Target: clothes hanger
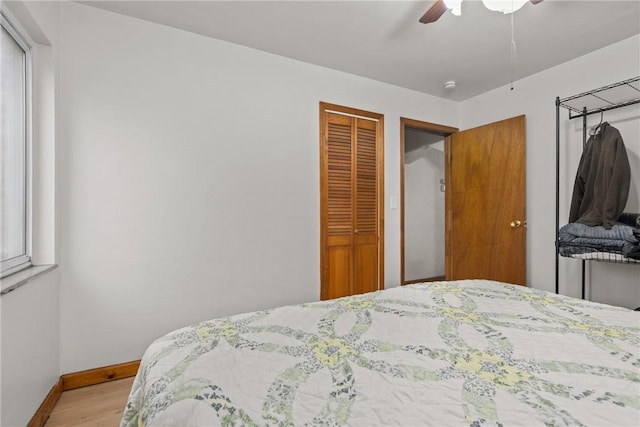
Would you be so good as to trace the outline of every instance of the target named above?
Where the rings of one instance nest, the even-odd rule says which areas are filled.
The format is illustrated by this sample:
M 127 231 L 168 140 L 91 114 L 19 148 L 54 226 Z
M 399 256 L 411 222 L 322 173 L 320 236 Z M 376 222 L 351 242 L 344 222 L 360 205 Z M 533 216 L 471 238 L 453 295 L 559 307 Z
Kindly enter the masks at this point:
M 604 111 L 601 111 L 601 116 L 599 124 L 591 128 L 591 129 L 589 132 L 590 135 L 593 136 L 598 134 L 603 123 L 604 113 Z

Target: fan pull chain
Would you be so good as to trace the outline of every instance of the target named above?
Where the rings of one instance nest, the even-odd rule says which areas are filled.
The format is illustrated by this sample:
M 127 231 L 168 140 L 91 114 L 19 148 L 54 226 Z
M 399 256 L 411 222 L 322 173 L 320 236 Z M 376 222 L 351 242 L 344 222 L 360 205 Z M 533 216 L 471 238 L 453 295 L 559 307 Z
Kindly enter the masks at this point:
M 517 66 L 517 55 L 515 38 L 514 31 L 515 27 L 514 22 L 514 17 L 515 13 L 511 13 L 511 71 L 511 81 L 510 90 L 514 90 L 514 73 Z

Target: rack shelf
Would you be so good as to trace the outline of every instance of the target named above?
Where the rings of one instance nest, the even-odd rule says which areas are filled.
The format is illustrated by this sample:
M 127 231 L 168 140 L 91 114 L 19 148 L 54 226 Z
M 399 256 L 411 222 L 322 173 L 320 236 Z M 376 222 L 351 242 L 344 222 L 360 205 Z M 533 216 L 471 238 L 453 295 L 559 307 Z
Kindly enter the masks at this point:
M 575 95 L 559 100 L 560 106 L 569 110 L 569 119 L 579 118 L 588 115 L 639 103 L 640 103 L 640 76 Z
M 556 235 L 555 292 L 559 294 L 559 267 L 560 245 L 559 237 L 560 223 L 559 209 L 560 197 L 560 108 L 569 109 L 569 120 L 583 117 L 583 149 L 587 141 L 587 123 L 586 119 L 588 115 L 599 113 L 640 103 L 640 76 L 633 78 L 561 99 L 557 97 L 555 102 L 556 108 Z M 569 257 L 582 260 L 582 298 L 585 299 L 585 264 L 587 260 L 592 260 L 617 263 L 640 264 L 640 261 L 604 252 L 603 253 L 575 254 Z

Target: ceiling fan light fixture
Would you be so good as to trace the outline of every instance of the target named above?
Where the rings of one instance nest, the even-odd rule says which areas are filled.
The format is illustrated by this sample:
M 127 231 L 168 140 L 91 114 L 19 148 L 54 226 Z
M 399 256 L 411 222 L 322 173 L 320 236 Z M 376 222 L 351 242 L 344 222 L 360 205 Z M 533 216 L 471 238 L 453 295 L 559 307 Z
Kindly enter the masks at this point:
M 452 14 L 456 16 L 461 16 L 461 5 L 463 0 L 444 0 L 444 3 L 447 8 L 450 9 Z
M 501 12 L 505 14 L 513 13 L 522 7 L 530 0 L 482 0 L 485 7 L 490 10 L 495 11 Z
M 461 16 L 461 5 L 464 0 L 433 0 L 430 6 L 419 20 L 420 23 L 427 24 L 435 22 L 444 14 L 449 10 L 450 10 L 453 15 Z M 544 0 L 482 0 L 483 5 L 489 10 L 501 12 L 505 14 L 510 14 L 520 9 L 525 3 L 529 2 L 535 5 L 540 3 Z

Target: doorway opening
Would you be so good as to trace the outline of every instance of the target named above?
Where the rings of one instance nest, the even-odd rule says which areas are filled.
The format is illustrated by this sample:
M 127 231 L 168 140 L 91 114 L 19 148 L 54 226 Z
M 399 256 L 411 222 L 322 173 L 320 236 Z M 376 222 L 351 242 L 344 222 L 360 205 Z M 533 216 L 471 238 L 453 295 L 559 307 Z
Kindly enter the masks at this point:
M 448 136 L 459 129 L 405 118 L 401 118 L 401 136 L 400 140 L 401 158 L 401 281 L 401 285 L 445 279 L 445 256 L 446 180 L 446 158 L 448 151 Z

